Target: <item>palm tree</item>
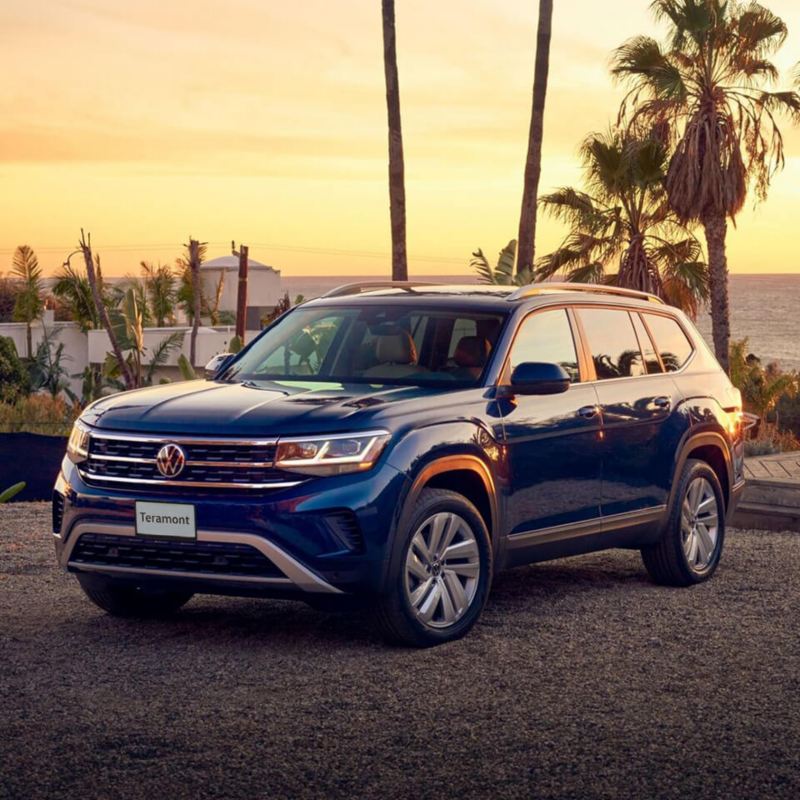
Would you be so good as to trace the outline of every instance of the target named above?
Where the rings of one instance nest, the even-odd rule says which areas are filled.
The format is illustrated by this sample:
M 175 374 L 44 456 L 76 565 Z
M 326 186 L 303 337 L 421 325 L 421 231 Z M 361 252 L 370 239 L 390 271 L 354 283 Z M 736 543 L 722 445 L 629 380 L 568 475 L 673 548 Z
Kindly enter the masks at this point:
M 518 238 L 517 265 L 518 271 L 530 271 L 533 267 L 535 256 L 535 240 L 537 216 L 537 198 L 541 167 L 544 113 L 548 76 L 553 7 L 553 0 L 540 0 L 531 115 Z
M 83 332 L 100 327 L 99 317 L 93 300 L 91 287 L 85 273 L 66 262 L 55 276 L 55 282 L 52 288 L 52 293 L 69 307 L 72 318 L 80 327 Z
M 31 326 L 33 322 L 41 317 L 44 307 L 42 275 L 42 270 L 33 249 L 27 245 L 21 245 L 16 248 L 13 256 L 11 273 L 19 285 L 13 312 L 13 320 L 26 323 L 27 358 L 32 359 L 34 355 L 32 345 L 32 333 Z
M 735 220 L 752 186 L 759 200 L 766 196 L 773 173 L 783 165 L 783 141 L 775 116 L 780 111 L 800 114 L 800 95 L 792 91 L 769 91 L 762 88 L 778 79 L 778 70 L 770 59 L 788 35 L 784 21 L 756 2 L 744 4 L 722 0 L 655 0 L 650 4 L 655 16 L 668 25 L 668 40 L 663 44 L 648 36 L 633 37 L 615 52 L 612 72 L 632 85 L 619 114 L 635 125 L 642 120 L 661 122 L 674 145 L 665 183 L 670 203 L 682 221 L 698 221 L 703 225 L 709 254 L 711 303 L 714 345 L 717 358 L 727 371 L 730 334 L 729 325 L 726 243 L 727 219 Z
M 140 264 L 146 293 L 150 308 L 151 315 L 157 327 L 163 327 L 174 324 L 175 320 L 173 309 L 176 301 L 175 275 L 169 265 L 161 265 L 156 266 L 143 260 Z
M 116 331 L 111 321 L 106 303 L 104 301 L 102 289 L 102 276 L 99 255 L 95 263 L 91 247 L 91 234 L 85 234 L 82 228 L 79 249 L 83 256 L 86 269 L 87 279 L 90 287 L 97 316 L 108 336 L 114 358 L 118 364 L 119 370 L 124 382 L 125 388 L 129 389 L 134 388 L 134 379 L 132 373 L 123 357 Z
M 670 209 L 664 185 L 667 157 L 665 147 L 652 137 L 638 138 L 627 132 L 613 130 L 605 134 L 591 134 L 580 150 L 585 173 L 585 190 L 565 187 L 541 198 L 540 203 L 547 212 L 569 225 L 570 229 L 563 245 L 537 262 L 537 276 L 543 280 L 561 272 L 570 281 L 609 283 L 657 294 L 668 302 L 696 315 L 698 303 L 707 296 L 707 272 L 699 242 Z
M 408 280 L 406 244 L 406 224 L 403 150 L 397 62 L 394 0 L 382 0 L 382 10 L 385 78 L 388 117 L 390 214 L 392 245 L 392 279 L 400 281 Z

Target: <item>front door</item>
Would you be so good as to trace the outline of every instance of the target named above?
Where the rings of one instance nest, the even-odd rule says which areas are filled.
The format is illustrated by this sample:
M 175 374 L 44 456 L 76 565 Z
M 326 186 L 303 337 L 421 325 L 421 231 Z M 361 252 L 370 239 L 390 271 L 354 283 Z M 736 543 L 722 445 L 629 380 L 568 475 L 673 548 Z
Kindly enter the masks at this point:
M 565 393 L 552 395 L 518 396 L 500 402 L 508 465 L 507 492 L 505 499 L 509 554 L 512 562 L 524 562 L 527 554 L 545 540 L 559 535 L 559 530 L 568 536 L 570 527 L 577 523 L 588 530 L 600 517 L 601 467 L 601 418 L 594 386 L 582 382 L 570 314 L 564 307 L 533 312 L 523 321 L 512 345 L 506 378 L 520 362 L 558 363 L 569 373 L 573 383 Z

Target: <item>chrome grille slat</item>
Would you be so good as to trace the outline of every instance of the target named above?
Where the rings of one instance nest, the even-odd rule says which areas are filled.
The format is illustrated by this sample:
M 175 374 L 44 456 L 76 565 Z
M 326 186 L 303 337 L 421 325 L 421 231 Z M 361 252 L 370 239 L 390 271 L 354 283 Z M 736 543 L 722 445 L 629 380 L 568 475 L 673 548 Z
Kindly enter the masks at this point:
M 300 482 L 292 475 L 274 468 L 276 444 L 275 440 L 248 440 L 181 436 L 169 437 L 142 436 L 128 434 L 96 433 L 91 431 L 87 459 L 81 466 L 81 474 L 88 483 L 97 485 L 122 484 L 139 484 L 168 487 L 264 489 L 292 486 Z M 161 447 L 170 443 L 179 445 L 185 454 L 186 460 L 182 470 L 177 476 L 166 478 L 159 472 L 156 457 Z

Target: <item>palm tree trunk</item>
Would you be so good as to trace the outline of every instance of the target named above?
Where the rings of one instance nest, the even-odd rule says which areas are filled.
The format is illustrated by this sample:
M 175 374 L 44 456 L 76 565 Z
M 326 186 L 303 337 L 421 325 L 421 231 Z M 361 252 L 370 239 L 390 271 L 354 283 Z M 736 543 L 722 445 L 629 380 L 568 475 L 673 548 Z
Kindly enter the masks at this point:
M 107 309 L 103 301 L 93 259 L 90 241 L 90 237 L 85 237 L 81 229 L 81 238 L 79 246 L 84 258 L 87 271 L 87 276 L 97 314 L 108 336 L 114 356 L 118 363 L 123 380 L 127 389 L 135 388 L 135 382 L 128 365 L 124 357 L 110 320 Z
M 26 330 L 27 358 L 33 360 L 32 345 L 32 330 L 31 323 L 29 320 L 26 324 Z
M 408 281 L 406 243 L 406 224 L 403 151 L 396 46 L 394 0 L 382 0 L 385 81 L 388 116 L 390 217 L 392 244 L 392 280 Z
M 553 0 L 540 0 L 536 49 L 532 107 L 519 228 L 516 272 L 533 269 L 535 254 L 535 240 L 537 217 L 537 199 L 541 168 L 544 113 L 549 67 L 549 59 L 552 24 Z
M 730 331 L 728 287 L 728 271 L 726 251 L 727 222 L 724 213 L 716 213 L 703 220 L 709 259 L 709 282 L 711 305 L 712 331 L 713 341 L 716 358 L 724 369 L 729 373 L 729 353 Z

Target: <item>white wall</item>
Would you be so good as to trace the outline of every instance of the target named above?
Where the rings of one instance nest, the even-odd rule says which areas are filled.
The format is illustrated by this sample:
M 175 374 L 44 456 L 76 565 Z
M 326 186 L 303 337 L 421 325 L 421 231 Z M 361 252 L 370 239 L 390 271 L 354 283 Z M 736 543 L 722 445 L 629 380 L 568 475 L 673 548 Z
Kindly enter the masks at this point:
M 53 322 L 47 324 L 47 330 L 54 334 L 56 342 L 64 343 L 64 352 L 62 364 L 70 375 L 80 375 L 89 363 L 87 337 L 75 322 Z M 22 323 L 0 323 L 0 336 L 9 337 L 14 341 L 18 355 L 22 358 L 28 358 L 27 347 L 26 325 Z M 41 323 L 34 323 L 32 327 L 32 349 L 34 354 L 43 337 L 43 328 Z M 70 378 L 70 389 L 79 394 L 81 390 L 82 378 Z
M 104 330 L 93 330 L 86 333 L 81 332 L 77 324 L 72 322 L 60 322 L 47 325 L 48 329 L 56 331 L 57 341 L 64 343 L 64 368 L 72 375 L 80 375 L 88 364 L 102 364 L 111 348 L 108 336 Z M 162 377 L 175 381 L 182 379 L 176 364 L 182 352 L 188 359 L 190 354 L 191 329 L 186 327 L 166 328 L 147 328 L 144 332 L 146 352 L 143 363 L 149 364 L 153 348 L 166 337 L 177 331 L 184 331 L 183 346 L 171 353 L 165 365 L 156 371 L 156 384 Z M 229 351 L 229 344 L 236 330 L 232 327 L 202 328 L 198 330 L 196 354 L 194 366 L 201 376 L 203 366 L 215 355 Z M 26 327 L 24 323 L 0 323 L 0 335 L 13 339 L 20 358 L 27 358 Z M 35 324 L 32 328 L 32 344 L 34 352 L 42 337 L 42 324 Z M 82 380 L 74 377 L 70 382 L 73 391 L 80 395 Z M 249 342 L 258 335 L 258 331 L 247 331 L 244 342 Z

